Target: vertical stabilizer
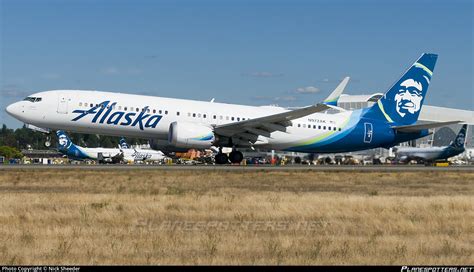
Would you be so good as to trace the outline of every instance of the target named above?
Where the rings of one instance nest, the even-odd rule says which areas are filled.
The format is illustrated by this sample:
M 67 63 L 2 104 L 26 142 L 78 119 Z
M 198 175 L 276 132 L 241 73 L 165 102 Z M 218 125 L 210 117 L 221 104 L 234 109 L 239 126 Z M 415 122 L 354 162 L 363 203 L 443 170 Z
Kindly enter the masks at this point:
M 376 119 L 382 119 L 387 122 L 397 126 L 414 124 L 418 119 L 420 111 L 427 93 L 437 59 L 437 55 L 433 54 L 425 53 L 412 65 L 390 89 L 385 93 L 383 97 L 379 99 L 377 103 L 372 106 L 364 116 L 364 117 Z

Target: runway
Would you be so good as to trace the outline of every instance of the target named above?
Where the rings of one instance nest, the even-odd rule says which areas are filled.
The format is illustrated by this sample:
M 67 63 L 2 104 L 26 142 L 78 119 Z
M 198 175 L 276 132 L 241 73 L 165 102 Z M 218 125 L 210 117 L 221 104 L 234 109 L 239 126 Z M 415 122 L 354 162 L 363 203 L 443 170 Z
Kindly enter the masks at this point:
M 240 171 L 244 172 L 249 171 L 322 171 L 345 172 L 414 172 L 440 171 L 459 172 L 470 172 L 474 171 L 474 165 L 462 166 L 436 167 L 432 166 L 428 167 L 421 165 L 377 165 L 363 166 L 341 165 L 335 165 L 331 166 L 325 165 L 289 165 L 283 166 L 261 165 L 249 165 L 245 166 L 233 165 L 148 165 L 35 165 L 0 165 L 0 171 L 5 171 L 18 169 L 50 170 L 54 169 L 57 170 L 61 169 L 68 170 L 96 170 L 100 171 L 107 170 L 121 171 L 126 170 L 155 170 L 178 171 Z

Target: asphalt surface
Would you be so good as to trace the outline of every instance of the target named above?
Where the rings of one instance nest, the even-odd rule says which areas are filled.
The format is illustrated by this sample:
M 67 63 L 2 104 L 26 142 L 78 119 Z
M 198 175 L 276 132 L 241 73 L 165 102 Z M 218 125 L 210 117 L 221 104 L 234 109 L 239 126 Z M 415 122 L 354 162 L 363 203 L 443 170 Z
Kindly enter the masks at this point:
M 0 165 L 0 171 L 5 171 L 19 169 L 52 170 L 52 169 L 77 170 L 161 170 L 184 171 L 196 170 L 203 171 L 309 171 L 333 171 L 337 172 L 341 171 L 374 172 L 400 172 L 417 171 L 421 172 L 426 171 L 452 171 L 456 172 L 463 171 L 474 171 L 474 165 L 464 166 L 457 166 L 441 167 L 417 165 L 376 165 L 364 166 L 334 165 L 330 166 L 326 165 L 289 165 L 283 166 L 261 165 L 249 165 L 245 166 L 233 165 L 172 165 L 81 165 L 38 165 Z

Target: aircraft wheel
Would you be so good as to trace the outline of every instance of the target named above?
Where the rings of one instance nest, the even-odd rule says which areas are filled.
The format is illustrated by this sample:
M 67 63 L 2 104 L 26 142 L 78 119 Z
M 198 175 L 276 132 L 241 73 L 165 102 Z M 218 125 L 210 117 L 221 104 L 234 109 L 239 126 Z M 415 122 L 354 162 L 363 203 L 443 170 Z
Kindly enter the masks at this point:
M 294 158 L 294 163 L 297 164 L 301 164 L 302 160 L 302 159 L 298 156 Z
M 232 164 L 233 163 L 238 163 L 242 162 L 243 158 L 243 156 L 242 152 L 238 151 L 232 151 L 230 154 L 229 158 Z
M 215 157 L 215 160 L 216 164 L 227 164 L 228 162 L 228 156 L 226 154 L 222 153 L 218 153 Z

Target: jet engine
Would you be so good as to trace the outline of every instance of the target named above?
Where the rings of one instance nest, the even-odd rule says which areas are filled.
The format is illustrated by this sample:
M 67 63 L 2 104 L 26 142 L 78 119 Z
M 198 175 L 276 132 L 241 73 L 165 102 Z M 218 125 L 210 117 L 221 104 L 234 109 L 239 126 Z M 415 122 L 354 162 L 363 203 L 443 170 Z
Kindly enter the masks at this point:
M 170 124 L 170 127 L 168 136 L 168 140 L 171 145 L 181 148 L 188 148 L 205 149 L 210 148 L 215 140 L 215 136 L 213 131 L 211 127 L 206 125 L 193 123 L 183 122 L 174 122 Z

